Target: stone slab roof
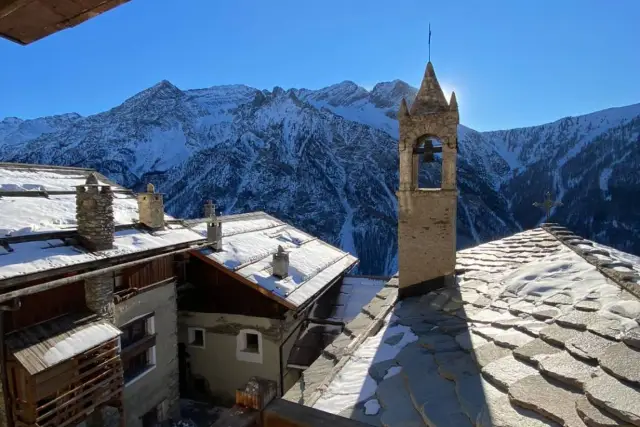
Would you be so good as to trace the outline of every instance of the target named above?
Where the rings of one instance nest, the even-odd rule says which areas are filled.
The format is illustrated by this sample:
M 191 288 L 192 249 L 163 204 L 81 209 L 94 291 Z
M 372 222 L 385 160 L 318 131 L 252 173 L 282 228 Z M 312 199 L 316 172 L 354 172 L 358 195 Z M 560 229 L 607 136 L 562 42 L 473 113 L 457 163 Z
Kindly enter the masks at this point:
M 458 277 L 455 285 L 420 296 L 397 301 L 397 278 L 392 279 L 303 374 L 303 378 L 283 397 L 288 400 L 377 426 L 603 426 L 640 425 L 640 309 L 638 271 L 640 259 L 580 238 L 560 227 L 546 226 L 458 252 Z
M 214 251 L 208 248 L 200 250 L 200 254 L 208 260 L 272 293 L 276 297 L 289 306 L 296 308 L 303 306 L 340 276 L 353 267 L 358 262 L 357 258 L 345 252 L 263 212 L 253 212 L 245 214 L 218 217 L 222 224 L 222 250 Z M 273 275 L 272 258 L 280 245 L 289 253 L 289 269 L 287 278 L 281 279 Z M 207 227 L 205 220 L 187 221 L 190 229 L 206 237 Z
M 0 163 L 0 281 L 9 279 L 17 280 L 33 274 L 61 268 L 80 266 L 84 264 L 167 248 L 202 241 L 202 236 L 165 213 L 166 228 L 162 230 L 153 231 L 139 226 L 138 204 L 134 193 L 90 169 L 28 164 Z M 96 173 L 100 184 L 110 185 L 114 194 L 113 205 L 115 229 L 114 246 L 111 250 L 90 252 L 77 243 L 76 200 L 76 186 L 84 184 L 88 176 L 92 172 Z

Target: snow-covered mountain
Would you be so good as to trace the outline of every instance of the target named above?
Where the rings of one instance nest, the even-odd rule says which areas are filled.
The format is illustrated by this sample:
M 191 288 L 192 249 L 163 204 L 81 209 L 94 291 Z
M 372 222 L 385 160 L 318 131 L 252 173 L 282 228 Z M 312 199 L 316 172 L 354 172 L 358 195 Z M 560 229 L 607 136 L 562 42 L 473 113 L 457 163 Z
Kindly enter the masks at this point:
M 398 175 L 396 112 L 402 97 L 413 99 L 416 89 L 399 80 L 379 84 L 369 91 L 349 81 L 318 90 L 273 88 L 272 92 L 239 85 L 182 91 L 166 80 L 136 95 L 109 111 L 88 117 L 71 114 L 28 120 L 7 118 L 0 122 L 0 160 L 91 167 L 124 185 L 139 190 L 150 180 L 166 197 L 166 209 L 173 215 L 183 217 L 201 216 L 204 200 L 213 199 L 223 213 L 263 210 L 360 256 L 360 272 L 373 274 L 388 273 L 396 270 L 396 190 Z M 565 204 L 554 210 L 552 219 L 589 238 L 636 254 L 640 253 L 640 206 L 634 202 L 640 197 L 640 176 L 637 172 L 640 161 L 640 104 L 567 119 L 536 127 L 483 133 L 459 126 L 459 170 L 458 244 L 462 247 L 501 237 L 523 228 L 529 228 L 544 219 L 544 212 L 531 206 L 549 190 Z M 438 182 L 439 163 L 426 164 L 421 178 L 427 182 Z

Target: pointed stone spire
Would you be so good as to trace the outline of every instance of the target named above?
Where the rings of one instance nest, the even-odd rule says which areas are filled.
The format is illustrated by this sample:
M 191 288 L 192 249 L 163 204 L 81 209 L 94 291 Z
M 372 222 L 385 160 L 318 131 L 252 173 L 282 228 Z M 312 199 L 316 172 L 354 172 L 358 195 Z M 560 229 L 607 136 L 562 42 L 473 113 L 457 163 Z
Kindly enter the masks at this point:
M 409 115 L 409 110 L 407 104 L 406 99 L 403 97 L 401 101 L 400 110 L 399 108 L 398 117 L 410 116 Z
M 451 111 L 456 111 L 458 110 L 458 106 L 457 99 L 455 93 L 455 91 L 452 91 L 451 98 L 450 97 L 449 107 Z
M 410 111 L 411 115 L 417 115 L 426 114 L 439 111 L 446 111 L 450 109 L 442 90 L 437 80 L 433 66 L 429 61 L 420 88 Z

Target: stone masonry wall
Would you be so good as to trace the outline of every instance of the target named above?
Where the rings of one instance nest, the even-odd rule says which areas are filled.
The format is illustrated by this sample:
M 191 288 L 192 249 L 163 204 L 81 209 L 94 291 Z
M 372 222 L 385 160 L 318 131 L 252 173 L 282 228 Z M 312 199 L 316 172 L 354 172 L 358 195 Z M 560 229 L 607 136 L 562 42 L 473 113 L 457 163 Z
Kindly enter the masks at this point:
M 113 194 L 109 186 L 78 186 L 76 193 L 76 216 L 78 233 L 83 243 L 89 249 L 95 251 L 110 249 L 113 247 L 114 235 Z
M 85 280 L 85 299 L 87 308 L 109 320 L 110 322 L 114 323 L 114 288 L 113 277 L 109 274 L 93 277 Z
M 163 197 L 161 194 L 153 193 L 141 193 L 137 196 L 139 212 L 139 221 L 150 228 L 162 228 L 164 225 L 164 208 Z
M 130 427 L 141 427 L 141 416 L 160 405 L 167 407 L 165 415 L 175 420 L 179 415 L 179 382 L 177 320 L 177 307 L 175 287 L 175 282 L 147 291 L 116 305 L 115 310 L 116 325 L 119 327 L 140 316 L 153 312 L 156 337 L 156 361 L 155 368 L 142 376 L 125 385 L 124 394 L 125 412 L 125 426 Z
M 456 250 L 456 216 L 457 190 L 439 190 L 421 190 L 410 192 L 399 192 L 400 206 L 398 231 L 399 249 L 399 271 L 400 289 L 454 273 Z

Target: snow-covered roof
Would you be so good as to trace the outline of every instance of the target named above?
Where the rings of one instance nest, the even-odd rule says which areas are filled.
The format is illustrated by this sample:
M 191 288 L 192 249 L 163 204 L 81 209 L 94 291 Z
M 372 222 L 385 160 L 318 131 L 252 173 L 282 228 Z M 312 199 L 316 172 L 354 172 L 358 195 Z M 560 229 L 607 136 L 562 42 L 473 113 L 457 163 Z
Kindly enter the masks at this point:
M 200 235 L 180 225 L 173 225 L 163 230 L 151 231 L 133 228 L 115 232 L 113 249 L 96 252 L 90 252 L 78 245 L 74 245 L 69 239 L 52 239 L 8 244 L 6 248 L 0 245 L 0 280 L 6 279 L 38 272 L 96 261 L 105 260 L 119 256 L 132 254 L 177 245 L 194 242 L 202 239 Z
M 640 425 L 640 285 L 638 273 L 640 259 L 580 238 L 557 226 L 547 226 L 458 252 L 457 262 L 458 278 L 456 286 L 397 301 L 398 278 L 392 279 L 304 373 L 302 378 L 283 398 L 372 425 L 413 426 L 477 426 Z
M 0 244 L 0 280 L 96 261 L 203 240 L 202 236 L 180 224 L 169 224 L 164 230 L 152 231 L 136 227 L 139 218 L 137 202 L 133 193 L 98 174 L 99 183 L 111 185 L 114 192 L 114 216 L 116 228 L 113 249 L 91 253 L 75 243 L 70 234 L 56 234 L 56 232 L 72 232 L 77 229 L 76 214 L 75 186 L 83 184 L 91 170 L 85 169 L 48 166 L 0 163 Z M 166 220 L 174 219 L 165 215 Z
M 67 315 L 17 331 L 7 335 L 6 342 L 8 349 L 20 364 L 28 371 L 30 375 L 34 375 L 119 336 L 122 332 L 107 320 L 92 313 L 75 313 Z
M 16 236 L 46 232 L 75 230 L 77 226 L 76 221 L 76 201 L 75 196 L 76 186 L 84 184 L 88 175 L 93 171 L 86 169 L 33 165 L 22 165 L 7 163 L 0 163 L 0 238 L 7 236 Z M 116 226 L 134 224 L 138 221 L 138 209 L 135 194 L 111 181 L 98 173 L 99 183 L 111 185 L 114 195 L 114 218 Z M 174 219 L 165 214 L 165 220 Z
M 268 291 L 278 300 L 290 307 L 300 307 L 321 291 L 335 279 L 357 263 L 357 258 L 267 214 L 262 212 L 220 217 L 222 224 L 222 250 L 217 252 L 207 248 L 200 250 L 200 254 L 209 260 L 223 266 L 228 270 Z M 282 246 L 289 254 L 289 275 L 284 279 L 279 279 L 272 274 L 272 255 L 278 251 L 278 246 Z M 202 222 L 190 227 L 206 237 L 206 223 Z

